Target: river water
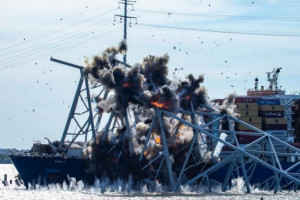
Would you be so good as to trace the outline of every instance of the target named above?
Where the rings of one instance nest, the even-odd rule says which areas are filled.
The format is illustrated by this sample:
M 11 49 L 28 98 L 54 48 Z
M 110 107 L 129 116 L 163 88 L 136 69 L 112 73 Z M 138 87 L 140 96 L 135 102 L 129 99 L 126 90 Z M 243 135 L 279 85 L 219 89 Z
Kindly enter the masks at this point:
M 189 188 L 182 188 L 182 193 L 170 193 L 160 192 L 152 193 L 148 192 L 146 186 L 139 191 L 124 190 L 124 183 L 122 183 L 111 185 L 105 185 L 105 183 L 100 183 L 96 186 L 87 188 L 80 183 L 68 186 L 64 185 L 63 186 L 53 185 L 46 187 L 38 187 L 35 189 L 25 189 L 27 188 L 18 186 L 13 183 L 8 186 L 4 186 L 2 182 L 4 178 L 4 174 L 7 174 L 8 180 L 14 180 L 14 176 L 16 176 L 17 172 L 13 165 L 9 164 L 0 164 L 0 200 L 85 200 L 128 199 L 143 200 L 172 199 L 176 200 L 180 199 L 191 200 L 222 200 L 235 200 L 239 199 L 254 200 L 276 200 L 287 199 L 296 200 L 300 199 L 300 192 L 291 192 L 283 191 L 276 194 L 272 192 L 259 190 L 253 190 L 251 194 L 246 194 L 245 192 L 244 185 L 242 180 L 237 180 L 237 184 L 231 191 L 223 192 L 216 187 L 212 193 L 208 193 L 201 191 L 195 192 L 191 192 Z M 105 192 L 103 192 L 103 185 L 105 188 Z

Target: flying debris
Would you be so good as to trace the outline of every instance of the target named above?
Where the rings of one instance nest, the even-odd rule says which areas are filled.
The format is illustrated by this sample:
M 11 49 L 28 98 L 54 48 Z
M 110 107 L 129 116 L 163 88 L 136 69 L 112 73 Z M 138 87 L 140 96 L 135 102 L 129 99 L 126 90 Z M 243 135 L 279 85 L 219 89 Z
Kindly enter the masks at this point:
M 60 163 L 53 165 L 54 170 L 47 174 L 40 165 L 30 165 L 29 169 L 34 166 L 39 172 L 34 171 L 32 179 L 25 176 L 27 185 L 35 180 L 57 181 L 62 183 L 67 177 L 67 172 L 74 170 L 75 176 L 89 184 L 94 184 L 104 177 L 109 182 L 129 181 L 130 189 L 146 184 L 152 190 L 158 185 L 166 187 L 168 191 L 177 191 L 184 185 L 198 188 L 207 187 L 209 191 L 214 186 L 221 187 L 224 191 L 231 188 L 234 179 L 242 175 L 245 181 L 247 192 L 250 192 L 250 184 L 259 184 L 259 188 L 270 188 L 278 190 L 289 184 L 292 189 L 299 188 L 300 181 L 298 177 L 299 167 L 297 161 L 293 164 L 282 162 L 285 169 L 281 169 L 281 161 L 277 159 L 281 154 L 285 156 L 290 153 L 277 153 L 274 149 L 267 149 L 267 144 L 273 144 L 274 137 L 238 119 L 235 102 L 235 94 L 230 94 L 226 99 L 219 102 L 211 102 L 204 86 L 204 75 L 189 74 L 182 80 L 172 80 L 168 79 L 170 57 L 166 54 L 162 56 L 148 56 L 139 63 L 131 66 L 118 60 L 117 55 L 127 52 L 127 44 L 123 41 L 116 47 L 107 48 L 101 55 L 96 56 L 90 61 L 86 60 L 85 68 L 80 68 L 81 72 L 79 84 L 85 82 L 85 85 L 78 85 L 77 90 L 68 119 L 68 123 L 77 122 L 77 127 L 74 132 L 70 127 L 66 127 L 61 142 L 49 142 L 49 151 L 46 155 L 59 155 L 48 159 L 40 156 L 43 152 L 39 152 L 34 156 L 27 156 L 21 159 L 30 159 L 39 164 L 45 160 L 51 163 L 52 158 Z M 243 136 L 260 137 L 253 142 L 242 146 L 241 140 Z M 79 146 L 80 156 L 74 158 L 73 154 L 68 155 L 71 145 Z M 251 132 L 236 131 L 236 125 L 245 125 Z M 73 142 L 78 135 L 85 136 L 85 143 Z M 86 114 L 88 121 L 74 119 L 81 113 Z M 99 128 L 103 115 L 107 115 L 107 121 L 103 128 Z M 57 169 L 63 169 L 61 176 L 50 176 Z M 290 147 L 293 152 L 290 157 L 300 153 L 295 147 Z M 94 94 L 87 94 L 95 89 L 101 90 Z M 84 105 L 76 108 L 80 100 Z M 73 138 L 71 143 L 64 137 Z M 57 177 L 62 179 L 49 180 L 49 178 Z M 280 144 L 289 147 L 283 140 Z M 224 156 L 224 150 L 231 155 Z M 11 156 L 12 159 L 18 159 L 18 156 Z M 296 170 L 287 173 L 292 167 Z M 278 138 L 274 143 L 280 142 Z M 179 71 L 178 66 L 175 71 Z M 81 109 L 86 106 L 86 110 Z

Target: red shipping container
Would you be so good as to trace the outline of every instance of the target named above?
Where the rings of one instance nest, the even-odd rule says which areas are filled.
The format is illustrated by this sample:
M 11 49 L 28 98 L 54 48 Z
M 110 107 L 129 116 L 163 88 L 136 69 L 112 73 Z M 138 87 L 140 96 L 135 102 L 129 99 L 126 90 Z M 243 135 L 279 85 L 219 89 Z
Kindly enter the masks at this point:
M 220 105 L 222 105 L 224 100 L 225 99 L 216 99 L 212 100 L 212 102 L 217 103 Z
M 222 149 L 222 151 L 233 151 L 233 149 L 227 146 L 223 146 Z
M 256 103 L 256 100 L 259 100 L 263 98 L 251 97 L 245 96 L 243 97 L 236 97 L 236 98 L 235 102 L 238 103 Z
M 245 135 L 237 135 L 237 138 L 240 144 L 248 144 L 258 139 L 259 138 L 261 137 L 259 136 Z

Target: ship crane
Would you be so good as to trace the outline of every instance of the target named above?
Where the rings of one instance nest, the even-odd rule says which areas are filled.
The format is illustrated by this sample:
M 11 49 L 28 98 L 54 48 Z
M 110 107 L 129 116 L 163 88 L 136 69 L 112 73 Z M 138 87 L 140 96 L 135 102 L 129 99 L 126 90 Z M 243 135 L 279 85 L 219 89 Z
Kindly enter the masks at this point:
M 283 68 L 274 68 L 272 72 L 266 72 L 267 74 L 267 82 L 268 80 L 270 84 L 269 86 L 269 90 L 276 90 L 277 92 L 278 88 L 278 78 L 280 71 Z

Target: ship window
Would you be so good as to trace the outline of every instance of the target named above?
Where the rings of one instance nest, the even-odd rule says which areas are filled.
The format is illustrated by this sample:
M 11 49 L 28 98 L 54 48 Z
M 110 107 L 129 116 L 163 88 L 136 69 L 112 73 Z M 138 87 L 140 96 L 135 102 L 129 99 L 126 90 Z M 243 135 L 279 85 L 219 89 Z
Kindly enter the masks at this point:
M 252 118 L 249 118 L 249 122 L 252 122 Z
M 249 107 L 248 103 L 246 106 L 246 109 L 250 108 Z
M 278 123 L 278 119 L 275 119 L 275 123 Z
M 246 111 L 246 115 L 249 115 L 249 113 L 250 112 Z

